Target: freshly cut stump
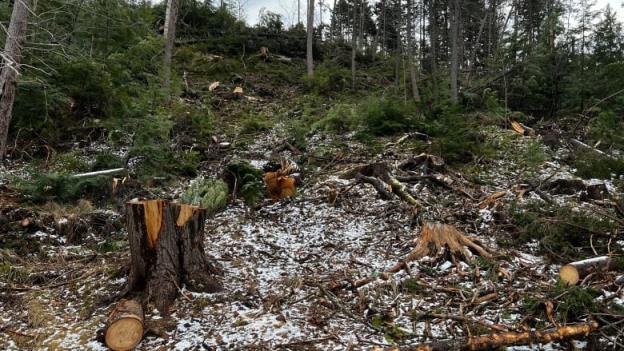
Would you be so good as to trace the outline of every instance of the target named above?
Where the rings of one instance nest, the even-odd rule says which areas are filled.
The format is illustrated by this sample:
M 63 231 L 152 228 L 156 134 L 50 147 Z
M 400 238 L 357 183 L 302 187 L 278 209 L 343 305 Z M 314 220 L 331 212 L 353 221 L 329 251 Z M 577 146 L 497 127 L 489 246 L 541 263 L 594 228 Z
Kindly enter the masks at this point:
M 120 351 L 130 350 L 137 346 L 143 338 L 144 328 L 144 313 L 140 302 L 136 300 L 122 300 L 115 308 L 112 312 L 108 320 L 105 336 L 105 342 L 107 346 L 113 350 Z
M 148 301 L 153 301 L 160 312 L 167 313 L 183 283 L 190 289 L 202 292 L 215 292 L 221 290 L 221 284 L 217 276 L 220 272 L 213 261 L 205 255 L 203 244 L 203 234 L 204 224 L 207 217 L 207 210 L 193 206 L 174 203 L 163 200 L 135 201 L 127 202 L 127 225 L 131 255 L 131 264 L 128 282 L 130 291 L 144 292 Z
M 486 249 L 476 243 L 471 239 L 466 236 L 459 230 L 453 226 L 439 223 L 425 223 L 421 231 L 421 235 L 415 248 L 410 255 L 409 259 L 413 260 L 428 256 L 433 256 L 437 255 L 447 248 L 451 254 L 468 260 L 472 256 L 470 253 L 471 250 L 482 257 L 491 258 L 492 256 Z

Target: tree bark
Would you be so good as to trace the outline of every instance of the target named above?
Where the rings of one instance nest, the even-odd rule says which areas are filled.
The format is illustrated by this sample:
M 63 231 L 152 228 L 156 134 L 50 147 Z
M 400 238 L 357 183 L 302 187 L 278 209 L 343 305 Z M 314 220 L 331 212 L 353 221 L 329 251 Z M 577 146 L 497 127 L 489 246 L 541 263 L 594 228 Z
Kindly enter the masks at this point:
M 412 25 L 413 27 L 415 17 L 414 6 L 413 0 L 408 0 L 408 4 L 409 14 L 407 23 L 408 49 L 408 63 L 410 71 L 410 76 L 412 97 L 415 102 L 420 102 L 420 96 L 418 87 L 417 76 L 417 70 L 416 66 L 414 62 L 415 53 L 415 49 Z
M 431 61 L 431 74 L 433 90 L 433 98 L 435 103 L 438 103 L 439 91 L 437 76 L 438 45 L 439 36 L 438 32 L 437 15 L 437 11 L 436 0 L 429 0 L 429 22 Z
M 131 256 L 131 264 L 128 282 L 130 291 L 145 291 L 147 300 L 152 301 L 161 312 L 167 313 L 168 308 L 175 299 L 183 282 L 188 288 L 196 291 L 213 292 L 221 290 L 221 282 L 215 277 L 220 272 L 204 253 L 203 244 L 203 228 L 207 213 L 205 209 L 172 203 L 162 200 L 147 200 L 127 202 L 127 225 Z
M 306 55 L 307 73 L 309 77 L 312 77 L 314 73 L 313 50 L 314 20 L 314 0 L 308 0 L 307 19 L 307 44 Z
M 10 123 L 12 116 L 12 111 L 15 98 L 17 79 L 19 72 L 23 45 L 26 39 L 28 19 L 32 0 L 15 0 L 6 39 L 4 51 L 2 59 L 3 63 L 2 71 L 0 73 L 0 160 L 5 158 L 7 151 L 7 142 Z
M 460 0 L 452 0 L 452 17 L 450 38 L 451 44 L 451 65 L 450 69 L 451 97 L 451 102 L 458 103 L 458 84 L 459 62 L 459 33 L 460 11 L 461 11 L 460 4 Z
M 168 0 L 167 4 L 164 31 L 165 47 L 163 65 L 163 86 L 167 95 L 167 99 L 170 99 L 171 79 L 171 69 L 172 59 L 175 42 L 175 35 L 178 12 L 178 0 Z
M 351 44 L 352 48 L 351 57 L 351 62 L 352 84 L 352 89 L 355 90 L 356 86 L 356 58 L 358 42 L 358 33 L 356 25 L 357 17 L 357 2 L 354 2 L 353 7 L 353 18 L 352 33 Z
M 123 300 L 117 304 L 111 313 L 108 320 L 105 335 L 105 342 L 107 346 L 113 350 L 125 351 L 126 350 L 131 350 L 139 344 L 143 337 L 144 331 L 144 313 L 140 302 L 136 300 Z

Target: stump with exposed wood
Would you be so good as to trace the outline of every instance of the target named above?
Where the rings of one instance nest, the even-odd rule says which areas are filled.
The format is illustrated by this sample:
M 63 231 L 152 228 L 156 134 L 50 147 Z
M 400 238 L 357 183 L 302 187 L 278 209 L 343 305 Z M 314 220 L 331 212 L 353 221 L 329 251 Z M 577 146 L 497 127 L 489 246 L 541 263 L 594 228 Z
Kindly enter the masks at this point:
M 132 349 L 138 345 L 142 338 L 144 333 L 144 313 L 140 302 L 136 300 L 122 300 L 114 309 L 111 313 L 108 320 L 105 335 L 105 343 L 110 349 L 123 351 Z
M 176 297 L 180 288 L 184 285 L 191 290 L 205 292 L 215 292 L 221 290 L 221 284 L 217 276 L 221 273 L 214 262 L 204 253 L 203 240 L 204 223 L 207 217 L 207 210 L 194 206 L 174 203 L 163 200 L 135 200 L 127 203 L 127 225 L 131 255 L 131 264 L 128 285 L 130 291 L 144 292 L 147 300 L 153 302 L 160 311 L 165 313 Z

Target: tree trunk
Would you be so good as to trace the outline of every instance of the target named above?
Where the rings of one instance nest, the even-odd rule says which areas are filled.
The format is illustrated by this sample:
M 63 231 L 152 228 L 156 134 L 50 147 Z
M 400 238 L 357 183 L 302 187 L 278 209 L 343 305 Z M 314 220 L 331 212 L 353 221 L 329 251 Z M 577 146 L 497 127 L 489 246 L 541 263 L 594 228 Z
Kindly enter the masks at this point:
M 188 288 L 196 291 L 213 292 L 221 290 L 221 284 L 215 276 L 220 272 L 204 253 L 203 246 L 203 228 L 208 211 L 193 206 L 176 204 L 163 200 L 147 200 L 127 202 L 127 225 L 131 256 L 131 264 L 128 282 L 130 291 L 145 291 L 148 300 L 153 301 L 158 309 L 165 314 L 175 298 L 183 282 Z
M 410 76 L 412 97 L 415 102 L 420 102 L 420 96 L 418 88 L 417 77 L 417 70 L 414 61 L 415 53 L 415 49 L 412 25 L 413 27 L 415 17 L 413 0 L 408 0 L 408 6 L 409 12 L 407 24 L 408 48 L 408 63 L 410 71 Z
M 140 302 L 136 300 L 123 300 L 117 304 L 111 313 L 108 320 L 105 335 L 105 343 L 110 349 L 122 351 L 131 350 L 139 344 L 143 337 L 144 331 L 144 316 L 143 309 Z
M 433 90 L 433 95 L 434 103 L 437 103 L 439 95 L 439 90 L 437 78 L 437 71 L 438 49 L 438 39 L 439 41 L 437 18 L 437 11 L 436 0 L 429 0 L 429 21 L 431 61 L 431 75 Z
M 355 90 L 356 86 L 356 57 L 358 42 L 357 44 L 358 38 L 358 34 L 356 25 L 357 17 L 357 2 L 354 2 L 353 7 L 353 18 L 352 33 L 351 44 L 352 48 L 351 57 L 351 62 L 352 84 L 352 89 Z
M 5 158 L 7 150 L 7 142 L 10 123 L 12 116 L 12 112 L 15 96 L 17 79 L 20 66 L 22 47 L 26 38 L 26 34 L 29 14 L 32 0 L 15 0 L 6 39 L 3 60 L 3 67 L 0 73 L 0 160 Z
M 452 0 L 452 17 L 450 38 L 451 44 L 451 65 L 450 69 L 451 97 L 451 102 L 458 103 L 458 88 L 459 54 L 459 34 L 460 8 L 460 0 Z
M 396 32 L 395 59 L 395 85 L 398 86 L 400 85 L 401 66 L 402 60 L 401 53 L 402 55 L 401 34 L 400 29 L 398 29 Z M 395 28 L 399 28 L 401 25 L 401 12 L 402 10 L 400 5 L 401 1 L 399 1 L 399 6 L 396 6 L 396 11 L 395 15 L 396 17 Z
M 167 99 L 170 99 L 171 77 L 171 69 L 172 59 L 175 41 L 175 34 L 178 11 L 178 0 L 168 0 L 167 4 L 164 31 L 165 47 L 163 66 L 163 87 L 167 95 Z
M 314 73 L 313 52 L 313 48 L 314 12 L 314 0 L 308 0 L 307 19 L 307 44 L 306 55 L 307 73 L 309 77 L 312 77 Z

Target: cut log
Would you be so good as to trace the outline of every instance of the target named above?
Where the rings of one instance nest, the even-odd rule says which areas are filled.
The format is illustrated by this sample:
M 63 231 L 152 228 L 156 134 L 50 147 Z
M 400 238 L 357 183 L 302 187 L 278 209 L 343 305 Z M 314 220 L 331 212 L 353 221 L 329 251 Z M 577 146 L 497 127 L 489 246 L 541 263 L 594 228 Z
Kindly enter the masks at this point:
M 130 350 L 136 347 L 143 338 L 144 326 L 144 313 L 140 302 L 136 300 L 123 300 L 116 305 L 111 313 L 108 320 L 105 336 L 105 342 L 108 347 L 113 350 L 117 350 L 121 351 Z
M 196 291 L 213 292 L 220 290 L 221 284 L 216 277 L 220 272 L 212 260 L 205 255 L 203 245 L 203 230 L 208 210 L 192 206 L 173 203 L 163 200 L 135 200 L 127 203 L 127 225 L 131 255 L 131 264 L 128 285 L 130 291 L 146 292 L 147 299 L 153 301 L 160 312 L 167 313 L 168 308 L 175 299 L 182 284 L 186 284 L 188 288 Z
M 569 285 L 575 285 L 582 279 L 592 272 L 607 271 L 614 269 L 617 262 L 608 256 L 600 256 L 567 264 L 561 267 L 559 274 L 561 281 Z
M 597 322 L 590 321 L 584 324 L 580 324 L 563 326 L 553 329 L 542 331 L 509 332 L 471 337 L 464 339 L 439 341 L 425 344 L 403 347 L 392 347 L 384 349 L 378 348 L 373 349 L 377 351 L 443 351 L 460 350 L 465 351 L 488 350 L 497 349 L 506 346 L 534 344 L 545 344 L 553 342 L 559 342 L 575 338 L 583 337 L 597 330 L 599 326 Z

